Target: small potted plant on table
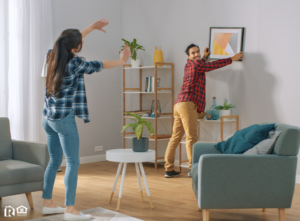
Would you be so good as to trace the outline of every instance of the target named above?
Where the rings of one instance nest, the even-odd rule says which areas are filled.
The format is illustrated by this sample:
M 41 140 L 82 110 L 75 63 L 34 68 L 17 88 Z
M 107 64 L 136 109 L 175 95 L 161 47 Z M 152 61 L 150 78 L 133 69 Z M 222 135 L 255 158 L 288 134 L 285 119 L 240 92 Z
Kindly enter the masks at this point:
M 122 49 L 124 49 L 126 43 L 130 47 L 131 55 L 131 63 L 132 67 L 139 67 L 140 65 L 140 61 L 141 60 L 137 59 L 137 50 L 142 50 L 146 51 L 145 50 L 142 45 L 137 44 L 137 42 L 135 38 L 134 38 L 132 42 L 130 42 L 124 39 L 121 40 L 124 41 L 124 46 L 123 44 Z
M 236 107 L 231 104 L 227 104 L 225 101 L 223 105 L 224 106 L 220 105 L 214 108 L 217 110 L 219 110 L 220 115 L 219 113 L 220 118 L 222 116 L 230 116 L 231 114 L 231 108 L 232 108 Z
M 144 119 L 142 119 L 139 115 L 130 113 L 131 112 L 126 112 L 124 113 L 132 116 L 136 118 L 135 120 L 135 123 L 129 124 L 124 125 L 122 130 L 121 133 L 122 134 L 127 128 L 131 127 L 135 133 L 136 135 L 137 136 L 133 138 L 133 151 L 136 152 L 146 152 L 148 151 L 149 143 L 149 138 L 147 137 L 142 137 L 142 132 L 145 125 L 152 136 L 154 131 L 152 125 L 152 124 Z

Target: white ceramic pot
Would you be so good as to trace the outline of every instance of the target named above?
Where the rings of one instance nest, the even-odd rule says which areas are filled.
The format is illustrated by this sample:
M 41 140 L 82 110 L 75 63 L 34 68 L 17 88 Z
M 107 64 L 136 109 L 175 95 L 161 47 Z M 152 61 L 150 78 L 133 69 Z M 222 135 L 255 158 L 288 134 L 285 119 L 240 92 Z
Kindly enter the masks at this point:
M 231 114 L 231 109 L 227 110 L 221 110 L 220 109 L 219 114 L 220 118 L 222 116 L 230 116 Z
M 135 60 L 131 59 L 131 64 L 133 68 L 136 68 L 140 66 L 140 60 L 138 59 Z

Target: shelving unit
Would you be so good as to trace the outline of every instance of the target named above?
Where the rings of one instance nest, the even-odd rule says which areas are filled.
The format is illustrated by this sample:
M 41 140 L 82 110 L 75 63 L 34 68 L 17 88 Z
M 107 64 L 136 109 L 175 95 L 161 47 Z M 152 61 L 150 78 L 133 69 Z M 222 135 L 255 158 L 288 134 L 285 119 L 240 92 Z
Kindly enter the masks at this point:
M 125 120 L 133 117 L 124 115 L 124 112 L 126 112 L 125 107 L 126 102 L 125 101 L 125 94 L 139 94 L 139 109 L 142 110 L 142 96 L 146 94 L 153 94 L 155 98 L 154 97 L 155 103 L 155 118 L 149 117 L 141 117 L 148 120 L 154 120 L 154 134 L 155 138 L 148 141 L 154 141 L 155 153 L 155 168 L 157 168 L 157 162 L 164 160 L 164 157 L 157 157 L 157 141 L 169 140 L 169 138 L 165 138 L 159 139 L 157 136 L 157 119 L 163 120 L 170 119 L 171 121 L 171 131 L 172 131 L 174 119 L 173 115 L 174 115 L 173 111 L 174 101 L 174 63 L 160 63 L 156 62 L 155 66 L 141 66 L 137 68 L 132 68 L 131 65 L 123 65 L 123 125 L 126 124 Z M 155 74 L 154 79 L 154 92 L 143 92 L 142 87 L 142 69 L 153 69 Z M 157 113 L 157 98 L 158 94 L 171 94 L 171 113 Z M 171 69 L 171 87 L 169 88 L 157 87 L 157 82 L 158 70 L 162 69 Z M 125 83 L 125 70 L 139 70 L 139 88 L 126 88 Z M 125 139 L 133 139 L 135 132 L 123 132 L 123 148 L 125 149 L 126 144 L 125 143 Z M 157 66 L 159 65 L 165 65 L 163 66 Z M 171 134 L 168 136 L 171 137 Z
M 236 122 L 236 131 L 240 130 L 239 129 L 239 115 L 231 115 L 229 116 L 222 116 L 221 119 L 216 120 L 198 119 L 198 127 L 200 126 L 200 122 L 219 123 L 221 123 L 220 128 L 221 130 L 220 141 L 223 141 L 224 139 L 223 131 L 224 123 L 229 122 Z M 182 160 L 181 157 L 182 159 L 181 153 L 182 155 L 182 144 L 186 144 L 186 141 L 184 140 L 179 143 L 179 172 L 181 172 L 181 168 L 189 168 L 188 162 L 190 162 L 187 160 Z M 214 143 L 217 141 L 209 141 L 199 140 L 195 143 Z M 225 139 L 226 141 L 226 138 Z

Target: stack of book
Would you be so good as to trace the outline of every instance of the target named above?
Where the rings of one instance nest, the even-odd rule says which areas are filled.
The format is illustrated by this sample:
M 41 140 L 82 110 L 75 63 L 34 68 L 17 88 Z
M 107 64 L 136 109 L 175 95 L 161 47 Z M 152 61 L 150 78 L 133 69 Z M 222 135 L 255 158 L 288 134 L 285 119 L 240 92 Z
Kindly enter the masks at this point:
M 154 79 L 155 77 L 153 76 L 149 76 L 151 77 L 146 77 L 145 88 L 145 92 L 153 92 L 155 91 L 154 86 L 155 86 L 154 83 Z M 160 87 L 160 83 L 161 79 L 159 78 L 157 78 L 157 87 Z

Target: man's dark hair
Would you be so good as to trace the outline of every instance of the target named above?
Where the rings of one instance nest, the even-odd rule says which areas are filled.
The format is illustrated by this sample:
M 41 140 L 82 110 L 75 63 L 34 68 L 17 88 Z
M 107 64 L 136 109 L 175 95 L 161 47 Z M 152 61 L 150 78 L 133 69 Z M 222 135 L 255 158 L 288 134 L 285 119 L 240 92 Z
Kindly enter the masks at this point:
M 188 56 L 189 54 L 189 49 L 193 47 L 198 47 L 199 51 L 200 50 L 199 46 L 194 44 L 190 44 L 186 49 L 185 52 Z

